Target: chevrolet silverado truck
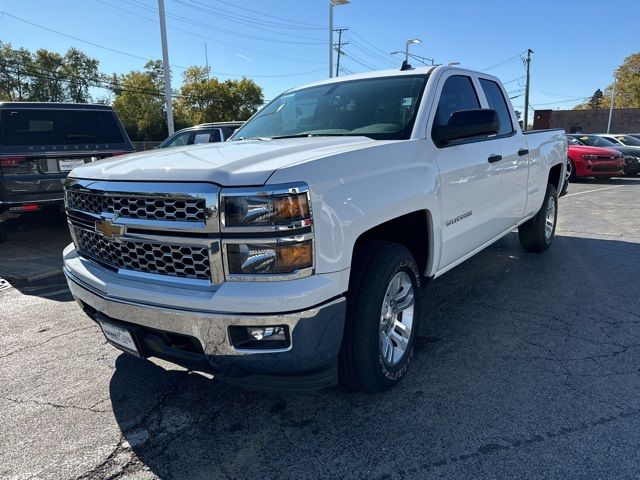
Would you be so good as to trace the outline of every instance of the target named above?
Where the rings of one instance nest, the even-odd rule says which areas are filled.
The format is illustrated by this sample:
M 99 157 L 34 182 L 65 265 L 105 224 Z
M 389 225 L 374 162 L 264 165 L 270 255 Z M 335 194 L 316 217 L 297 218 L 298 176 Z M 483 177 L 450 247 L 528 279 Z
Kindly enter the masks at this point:
M 565 180 L 567 141 L 563 131 L 552 130 L 522 133 L 503 85 L 492 75 L 446 66 L 367 73 L 323 81 L 286 91 L 254 115 L 228 142 L 144 152 L 74 168 L 65 184 L 66 207 L 73 243 L 64 250 L 64 270 L 73 296 L 115 347 L 140 357 L 165 359 L 193 370 L 209 372 L 230 384 L 265 389 L 314 390 L 341 383 L 346 388 L 370 392 L 386 391 L 407 373 L 423 311 L 431 307 L 425 285 L 517 228 L 523 249 L 542 253 L 554 240 L 559 193 Z

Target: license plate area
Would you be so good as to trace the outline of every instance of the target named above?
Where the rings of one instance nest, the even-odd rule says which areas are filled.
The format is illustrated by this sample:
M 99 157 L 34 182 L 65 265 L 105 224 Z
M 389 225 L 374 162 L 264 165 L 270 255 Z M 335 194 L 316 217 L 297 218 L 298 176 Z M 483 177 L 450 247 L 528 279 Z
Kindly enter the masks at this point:
M 65 173 L 70 172 L 74 168 L 85 164 L 84 159 L 59 159 L 58 162 L 59 171 Z
M 100 326 L 107 341 L 120 350 L 138 357 L 142 357 L 131 330 L 113 322 L 99 318 L 97 319 Z

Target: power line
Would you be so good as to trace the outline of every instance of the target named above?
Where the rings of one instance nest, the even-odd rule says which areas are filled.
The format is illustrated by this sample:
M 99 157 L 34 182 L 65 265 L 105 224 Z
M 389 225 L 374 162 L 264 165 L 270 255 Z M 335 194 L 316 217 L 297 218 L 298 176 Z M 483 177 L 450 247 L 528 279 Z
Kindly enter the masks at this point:
M 526 51 L 525 51 L 513 57 L 511 57 L 498 63 L 480 70 L 481 71 L 483 72 L 489 70 L 507 65 L 516 61 L 522 58 L 522 57 Z
M 320 29 L 325 30 L 326 26 L 288 19 L 272 15 L 247 8 L 245 6 L 239 7 L 230 2 L 223 0 L 215 0 L 218 2 L 232 7 L 240 10 L 244 12 L 246 11 L 254 13 L 258 15 L 271 18 L 276 19 L 295 24 L 305 25 L 314 29 Z
M 225 34 L 265 41 L 305 45 L 306 44 L 323 44 L 325 43 L 315 38 L 307 37 L 289 33 L 279 32 L 263 27 L 256 27 L 246 24 L 252 28 L 256 28 L 264 31 L 278 35 L 284 35 L 305 40 L 312 40 L 303 42 L 299 40 L 294 41 L 260 36 L 235 31 L 210 25 L 184 16 L 173 13 L 167 13 L 167 17 L 191 25 L 206 29 L 220 32 Z M 122 0 L 127 3 L 157 15 L 157 9 L 144 4 L 135 0 Z M 174 0 L 178 3 L 192 8 L 196 8 L 212 15 L 217 15 L 207 10 L 196 7 L 179 0 Z M 243 23 L 235 20 L 234 23 Z
M 186 7 L 200 11 L 219 18 L 234 22 L 236 24 L 241 24 L 253 28 L 268 29 L 265 27 L 288 30 L 303 31 L 316 30 L 316 28 L 303 27 L 299 27 L 291 25 L 280 24 L 273 22 L 257 19 L 218 9 L 212 9 L 206 4 L 192 0 L 190 4 L 180 0 L 174 0 L 175 2 Z M 285 34 L 281 32 L 275 32 L 272 30 L 268 30 L 274 33 Z
M 586 96 L 588 97 L 578 97 L 571 99 L 563 100 L 552 102 L 541 103 L 533 104 L 533 106 L 556 105 L 554 104 L 573 102 L 581 100 L 585 100 L 590 98 L 590 96 Z
M 14 15 L 0 9 L 0 13 L 14 19 L 35 27 L 69 38 L 73 40 L 87 44 L 110 51 L 115 53 L 146 61 L 151 61 L 151 59 L 115 49 L 73 36 L 35 23 Z M 185 69 L 187 68 L 176 65 L 172 65 L 173 67 Z
M 322 62 L 306 59 L 295 58 L 284 56 L 269 52 L 262 51 L 240 46 L 229 42 L 222 41 L 217 39 L 175 26 L 168 25 L 168 28 L 188 34 L 188 35 L 203 39 L 219 44 L 235 48 L 236 49 L 258 54 L 272 57 L 292 61 L 301 63 L 324 64 L 324 62 Z M 157 21 L 140 14 L 111 4 L 102 0 L 94 0 L 96 1 L 112 7 L 129 14 L 153 23 L 157 23 Z

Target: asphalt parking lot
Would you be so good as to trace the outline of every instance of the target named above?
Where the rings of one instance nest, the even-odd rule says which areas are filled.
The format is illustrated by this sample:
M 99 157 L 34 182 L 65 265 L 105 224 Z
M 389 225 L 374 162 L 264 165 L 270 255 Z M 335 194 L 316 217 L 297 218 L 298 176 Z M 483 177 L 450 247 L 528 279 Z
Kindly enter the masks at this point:
M 33 478 L 356 478 L 379 479 L 428 478 L 637 478 L 640 474 L 637 455 L 640 436 L 640 178 L 575 183 L 560 203 L 560 220 L 555 243 L 545 255 L 524 254 L 514 233 L 431 284 L 428 291 L 427 316 L 408 377 L 395 390 L 379 395 L 348 394 L 337 389 L 314 395 L 285 395 L 247 392 L 230 388 L 210 378 L 165 364 L 140 361 L 107 345 L 97 326 L 80 312 L 59 276 L 33 282 L 0 283 L 0 478 L 18 479 Z

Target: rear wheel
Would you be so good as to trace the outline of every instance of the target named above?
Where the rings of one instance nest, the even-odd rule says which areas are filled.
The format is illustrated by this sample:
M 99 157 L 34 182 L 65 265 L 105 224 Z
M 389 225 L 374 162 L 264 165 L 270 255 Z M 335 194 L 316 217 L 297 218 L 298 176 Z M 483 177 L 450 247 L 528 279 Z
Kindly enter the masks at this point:
M 575 182 L 576 179 L 575 166 L 572 160 L 568 159 L 567 162 L 567 172 L 568 178 L 570 182 Z
M 410 252 L 401 245 L 389 242 L 373 242 L 361 247 L 354 264 L 347 303 L 347 316 L 344 337 L 339 359 L 341 384 L 348 389 L 370 392 L 381 392 L 393 387 L 405 374 L 413 354 L 413 347 L 421 315 L 421 301 L 420 278 L 417 266 Z
M 543 252 L 549 248 L 554 239 L 557 219 L 558 196 L 555 188 L 552 184 L 548 184 L 544 201 L 540 209 L 536 215 L 519 227 L 519 239 L 522 246 L 527 252 Z

